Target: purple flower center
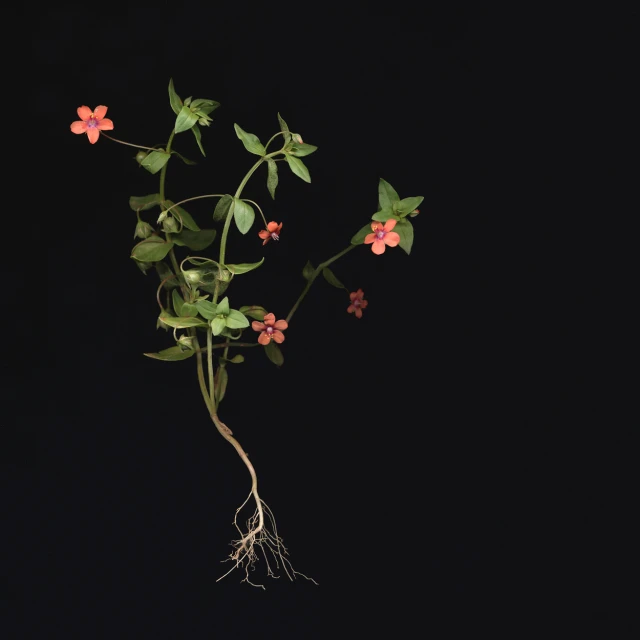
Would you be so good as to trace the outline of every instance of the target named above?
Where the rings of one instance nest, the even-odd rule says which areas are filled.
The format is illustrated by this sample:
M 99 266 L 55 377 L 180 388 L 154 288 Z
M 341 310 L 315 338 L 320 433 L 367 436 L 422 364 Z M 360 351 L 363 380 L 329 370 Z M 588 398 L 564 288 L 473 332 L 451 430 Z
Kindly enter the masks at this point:
M 273 334 L 274 330 L 275 329 L 271 326 L 267 326 L 265 330 L 268 335 L 269 335 Z
M 278 233 L 274 232 L 271 233 L 271 238 L 276 241 L 279 241 L 279 237 Z
M 93 116 L 92 115 L 86 123 L 88 128 L 94 128 L 98 126 L 98 120 Z
M 383 239 L 385 237 L 386 233 L 384 230 L 380 230 L 376 233 L 376 237 L 379 239 Z
M 353 304 L 356 308 L 357 307 L 361 306 L 361 300 L 357 299 L 356 298 L 353 302 Z

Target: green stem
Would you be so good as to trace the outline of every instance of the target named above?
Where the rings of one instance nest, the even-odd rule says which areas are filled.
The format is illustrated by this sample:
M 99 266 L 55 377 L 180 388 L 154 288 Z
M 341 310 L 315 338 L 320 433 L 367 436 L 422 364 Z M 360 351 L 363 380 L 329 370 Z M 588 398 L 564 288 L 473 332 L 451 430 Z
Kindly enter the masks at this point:
M 316 278 L 322 271 L 325 268 L 354 248 L 359 245 L 349 245 L 348 247 L 331 258 L 320 264 L 314 271 L 301 294 L 285 319 L 288 323 L 311 287 Z
M 166 174 L 168 163 L 167 161 L 161 169 L 160 180 L 160 196 L 162 201 L 166 200 L 165 199 L 165 186 Z M 171 146 L 175 135 L 175 131 L 172 131 L 169 139 L 167 145 L 165 152 L 170 154 L 171 150 Z
M 122 141 L 106 134 L 103 130 L 99 133 L 107 138 L 113 141 L 124 145 L 133 147 L 139 149 L 145 149 L 151 151 L 158 151 L 158 149 L 130 143 Z
M 214 382 L 213 357 L 212 346 L 212 331 L 210 325 L 207 328 L 207 361 L 209 380 L 209 391 L 211 403 L 215 414 L 215 405 Z
M 202 354 L 202 350 L 198 342 L 195 329 L 191 329 L 190 332 L 193 338 L 193 343 L 196 351 L 197 365 L 197 369 L 199 384 L 203 398 L 212 418 L 215 414 L 215 407 L 212 403 L 210 395 L 207 389 L 204 373 Z

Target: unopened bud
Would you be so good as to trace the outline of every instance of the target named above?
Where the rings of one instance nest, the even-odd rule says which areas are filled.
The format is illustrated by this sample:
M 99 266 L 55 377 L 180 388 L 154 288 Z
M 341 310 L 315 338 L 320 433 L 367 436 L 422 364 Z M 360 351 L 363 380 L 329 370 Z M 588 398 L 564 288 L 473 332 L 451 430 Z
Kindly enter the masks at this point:
M 138 221 L 135 229 L 134 238 L 146 239 L 150 237 L 153 233 L 153 229 L 149 223 L 142 221 Z
M 178 225 L 176 221 L 173 217 L 167 217 L 163 222 L 163 231 L 166 233 L 178 233 Z
M 141 150 L 139 151 L 138 151 L 135 157 L 136 163 L 141 164 L 148 154 L 147 152 Z
M 201 282 L 202 276 L 202 272 L 196 269 L 193 269 L 182 272 L 187 282 L 191 284 L 197 284 Z
M 292 133 L 292 137 L 300 144 L 303 144 L 303 140 L 300 134 L 294 133 Z
M 185 347 L 186 349 L 193 350 L 193 338 L 189 336 L 181 336 L 178 341 L 178 343 L 181 347 Z
M 416 209 L 410 213 L 410 217 L 414 217 L 418 215 L 420 213 L 419 209 Z

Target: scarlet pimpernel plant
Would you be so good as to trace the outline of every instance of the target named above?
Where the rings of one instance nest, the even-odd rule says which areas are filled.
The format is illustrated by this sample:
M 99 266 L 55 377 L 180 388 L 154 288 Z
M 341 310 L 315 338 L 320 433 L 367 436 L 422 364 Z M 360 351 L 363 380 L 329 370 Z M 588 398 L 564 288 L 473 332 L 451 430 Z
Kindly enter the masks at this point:
M 314 267 L 309 261 L 301 271 L 306 284 L 286 315 L 282 309 L 271 309 L 264 287 L 256 300 L 236 300 L 229 295 L 234 277 L 247 274 L 263 265 L 264 259 L 253 263 L 228 262 L 227 253 L 229 234 L 236 231 L 264 244 L 281 241 L 283 223 L 266 219 L 258 203 L 242 197 L 246 184 L 260 170 L 266 169 L 266 187 L 271 199 L 275 199 L 280 165 L 305 182 L 311 182 L 307 159 L 318 147 L 308 143 L 277 114 L 279 129 L 263 145 L 258 137 L 235 124 L 235 133 L 247 152 L 257 158 L 233 193 L 227 192 L 201 194 L 174 202 L 167 197 L 166 176 L 171 159 L 194 164 L 173 148 L 176 136 L 191 131 L 201 153 L 206 156 L 201 133 L 213 122 L 212 113 L 221 105 L 213 99 L 179 98 L 171 78 L 168 85 L 169 103 L 175 115 L 166 144 L 149 147 L 121 140 L 108 133 L 115 130 L 114 122 L 106 117 L 108 107 L 101 105 L 92 109 L 84 105 L 77 109 L 78 118 L 70 127 L 73 134 L 85 135 L 93 146 L 102 138 L 137 149 L 135 160 L 150 174 L 159 174 L 158 192 L 129 198 L 129 206 L 135 215 L 134 242 L 130 257 L 143 274 L 154 271 L 160 280 L 155 293 L 159 308 L 156 327 L 172 334 L 171 346 L 143 355 L 164 362 L 194 359 L 200 389 L 208 414 L 221 436 L 232 445 L 248 471 L 251 481 L 248 496 L 236 511 L 233 522 L 238 533 L 227 561 L 232 565 L 218 580 L 239 569 L 247 583 L 265 588 L 250 579 L 258 561 L 264 560 L 267 576 L 287 575 L 291 580 L 305 575 L 293 569 L 273 514 L 258 492 L 258 476 L 239 440 L 243 427 L 230 428 L 222 419 L 220 410 L 229 382 L 229 369 L 245 361 L 245 356 L 261 350 L 276 367 L 284 364 L 285 334 L 295 313 L 320 274 L 330 285 L 346 291 L 344 303 L 352 318 L 362 319 L 364 309 L 373 314 L 362 288 L 350 292 L 328 267 L 357 247 L 370 247 L 369 259 L 384 259 L 384 252 L 398 248 L 410 255 L 415 233 L 410 219 L 418 215 L 423 196 L 400 197 L 388 181 L 378 179 L 378 210 L 371 215 L 363 214 L 363 226 L 350 239 L 343 250 Z M 202 227 L 182 205 L 201 199 L 214 199 L 211 220 Z M 242 524 L 240 515 L 246 508 L 250 514 Z M 256 209 L 263 221 L 256 231 Z

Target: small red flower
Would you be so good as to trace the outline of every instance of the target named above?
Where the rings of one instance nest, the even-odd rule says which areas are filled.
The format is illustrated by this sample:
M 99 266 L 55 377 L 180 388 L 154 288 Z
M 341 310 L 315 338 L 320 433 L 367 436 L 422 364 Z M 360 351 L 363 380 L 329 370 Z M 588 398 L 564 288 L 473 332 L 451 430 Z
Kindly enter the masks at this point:
M 368 306 L 368 301 L 363 299 L 364 294 L 362 289 L 359 288 L 356 292 L 349 293 L 351 302 L 347 309 L 348 313 L 354 313 L 357 318 L 362 318 L 362 310 Z
M 259 230 L 259 237 L 264 240 L 263 245 L 266 245 L 268 241 L 272 239 L 278 242 L 279 238 L 280 231 L 283 225 L 282 223 L 279 224 L 274 221 L 268 222 L 267 229 Z
M 99 137 L 101 130 L 113 130 L 114 126 L 112 120 L 105 118 L 107 111 L 107 106 L 99 105 L 93 112 L 86 106 L 82 106 L 77 109 L 77 113 L 81 120 L 73 122 L 70 127 L 72 132 L 76 134 L 86 133 L 91 144 L 95 144 Z
M 288 329 L 288 324 L 286 320 L 275 320 L 275 316 L 273 313 L 269 313 L 264 316 L 264 322 L 254 321 L 252 323 L 252 330 L 260 332 L 258 342 L 263 345 L 267 345 L 273 339 L 277 343 L 281 343 L 286 339 L 282 332 L 282 330 Z
M 392 231 L 397 223 L 396 219 L 390 218 L 383 224 L 380 222 L 372 222 L 371 226 L 373 233 L 367 235 L 364 240 L 364 244 L 372 244 L 372 252 L 378 255 L 383 254 L 387 246 L 394 247 L 398 245 L 400 241 L 400 235 L 396 232 Z

